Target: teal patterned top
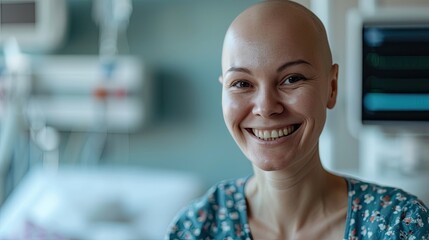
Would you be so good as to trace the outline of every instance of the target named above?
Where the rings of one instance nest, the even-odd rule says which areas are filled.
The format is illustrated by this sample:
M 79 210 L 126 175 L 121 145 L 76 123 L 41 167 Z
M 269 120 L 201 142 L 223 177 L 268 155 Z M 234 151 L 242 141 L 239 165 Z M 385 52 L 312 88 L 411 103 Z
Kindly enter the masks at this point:
M 385 187 L 348 178 L 345 178 L 348 188 L 348 209 L 344 239 L 350 240 L 383 239 L 429 240 L 429 215 L 428 208 L 414 196 L 399 189 L 389 187 Z M 180 212 L 169 228 L 166 238 L 173 240 L 178 239 L 182 240 L 195 239 L 217 239 L 234 240 L 238 239 L 249 240 L 253 239 L 249 227 L 244 189 L 247 177 L 233 180 L 224 181 L 211 188 L 204 196 Z

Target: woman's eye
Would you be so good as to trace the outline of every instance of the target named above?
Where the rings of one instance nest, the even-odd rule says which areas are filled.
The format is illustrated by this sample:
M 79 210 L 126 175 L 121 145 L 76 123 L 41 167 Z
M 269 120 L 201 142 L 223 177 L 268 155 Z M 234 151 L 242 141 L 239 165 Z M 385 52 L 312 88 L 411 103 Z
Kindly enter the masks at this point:
M 291 75 L 293 76 L 288 76 L 285 78 L 283 80 L 282 84 L 287 85 L 295 83 L 302 80 L 305 80 L 305 77 L 300 75 Z
M 238 88 L 246 88 L 251 87 L 251 84 L 249 82 L 243 81 L 237 81 L 233 83 L 232 86 Z

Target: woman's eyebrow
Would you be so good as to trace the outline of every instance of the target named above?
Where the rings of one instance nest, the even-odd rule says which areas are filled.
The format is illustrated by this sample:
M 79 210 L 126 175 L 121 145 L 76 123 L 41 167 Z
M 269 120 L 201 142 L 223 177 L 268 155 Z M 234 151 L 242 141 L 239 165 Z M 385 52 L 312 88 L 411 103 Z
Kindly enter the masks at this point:
M 231 67 L 224 73 L 226 74 L 230 72 L 242 72 L 250 74 L 252 74 L 250 70 L 246 68 L 238 67 Z
M 277 70 L 277 72 L 280 72 L 292 66 L 302 64 L 311 65 L 310 63 L 304 60 L 300 59 L 292 61 L 288 62 L 287 62 L 280 66 Z M 241 67 L 231 67 L 224 73 L 226 74 L 230 72 L 241 72 L 249 74 L 253 74 L 252 73 L 249 69 Z
M 310 66 L 312 65 L 308 62 L 304 60 L 300 59 L 296 60 L 288 62 L 287 62 L 280 66 L 277 70 L 277 72 L 280 72 L 288 68 L 289 67 L 296 65 L 303 64 L 310 65 Z

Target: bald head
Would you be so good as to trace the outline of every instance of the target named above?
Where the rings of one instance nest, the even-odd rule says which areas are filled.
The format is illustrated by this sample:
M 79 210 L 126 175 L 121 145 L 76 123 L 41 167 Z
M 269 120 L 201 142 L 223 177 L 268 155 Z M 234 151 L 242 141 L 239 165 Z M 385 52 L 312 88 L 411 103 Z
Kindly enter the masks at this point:
M 325 29 L 319 18 L 306 8 L 299 4 L 291 1 L 281 0 L 269 0 L 252 6 L 240 14 L 231 24 L 226 34 L 224 44 L 222 62 L 224 68 L 225 61 L 229 62 L 231 55 L 231 48 L 237 48 L 237 42 L 245 42 L 254 45 L 259 43 L 262 51 L 270 51 L 270 45 L 272 47 L 271 51 L 276 51 L 277 46 L 296 45 L 300 45 L 304 48 L 312 47 L 313 54 L 317 54 L 328 69 L 332 64 L 332 57 Z M 267 59 L 271 56 L 266 55 Z

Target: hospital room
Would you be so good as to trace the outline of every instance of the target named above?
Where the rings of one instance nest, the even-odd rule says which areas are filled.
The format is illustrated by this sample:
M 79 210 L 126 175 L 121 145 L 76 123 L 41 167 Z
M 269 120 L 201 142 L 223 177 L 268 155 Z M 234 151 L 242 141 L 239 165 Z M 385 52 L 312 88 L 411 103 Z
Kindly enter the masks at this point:
M 251 177 L 255 169 L 240 141 L 235 141 L 234 130 L 230 130 L 223 107 L 225 103 L 222 62 L 225 33 L 239 14 L 261 0 L 218 0 L 214 1 L 180 0 L 0 0 L 0 240 L 153 240 L 164 239 L 172 222 L 181 210 L 206 193 L 213 186 L 224 180 Z M 401 189 L 429 206 L 429 47 L 429 1 L 423 0 L 295 0 L 312 11 L 324 25 L 333 60 L 339 67 L 336 106 L 327 110 L 326 121 L 318 141 L 321 165 L 330 173 Z

